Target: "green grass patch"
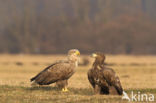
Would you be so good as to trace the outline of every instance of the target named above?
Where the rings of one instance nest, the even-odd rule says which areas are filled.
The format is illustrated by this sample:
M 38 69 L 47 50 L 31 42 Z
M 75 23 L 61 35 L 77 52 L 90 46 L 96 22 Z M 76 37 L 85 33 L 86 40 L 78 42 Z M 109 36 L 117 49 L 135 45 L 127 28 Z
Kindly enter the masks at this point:
M 94 95 L 92 88 L 69 88 L 69 92 L 64 92 L 66 93 L 61 92 L 58 88 L 50 86 L 40 87 L 33 87 L 15 86 L 1 85 L 0 88 L 0 95 L 1 103 L 123 103 L 128 101 L 123 101 L 121 98 L 121 96 L 100 95 Z M 156 89 L 152 89 L 148 88 L 150 89 L 131 89 L 125 90 L 130 96 L 130 92 L 132 91 L 136 92 L 139 91 L 142 93 L 151 93 L 156 94 Z

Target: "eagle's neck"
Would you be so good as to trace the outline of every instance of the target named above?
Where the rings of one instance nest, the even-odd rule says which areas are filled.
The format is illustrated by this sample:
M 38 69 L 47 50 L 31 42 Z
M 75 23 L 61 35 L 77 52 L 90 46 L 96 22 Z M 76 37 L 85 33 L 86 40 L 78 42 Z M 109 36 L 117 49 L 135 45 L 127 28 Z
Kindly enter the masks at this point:
M 69 63 L 70 63 L 76 67 L 78 66 L 78 58 L 76 57 L 70 56 L 67 58 Z
M 100 69 L 103 68 L 105 66 L 102 64 L 100 64 L 95 61 L 93 64 L 93 68 L 96 69 L 102 70 Z
M 75 68 L 78 67 L 78 61 L 67 61 L 71 64 L 74 65 Z
M 78 61 L 75 62 L 75 67 L 78 67 Z

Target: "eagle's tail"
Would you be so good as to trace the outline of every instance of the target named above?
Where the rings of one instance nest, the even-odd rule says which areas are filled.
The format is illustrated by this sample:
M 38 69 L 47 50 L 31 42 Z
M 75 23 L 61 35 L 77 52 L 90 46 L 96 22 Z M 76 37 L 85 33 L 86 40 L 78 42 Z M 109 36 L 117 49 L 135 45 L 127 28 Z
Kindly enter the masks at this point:
M 32 78 L 31 77 L 30 82 L 31 82 L 35 80 L 36 78 L 36 76 Z
M 40 73 L 29 80 L 32 82 L 33 81 L 40 76 L 41 73 Z
M 123 89 L 120 82 L 119 77 L 116 76 L 116 81 L 115 85 L 114 85 L 119 95 L 122 95 L 123 93 Z
M 119 95 L 122 95 L 123 94 L 123 90 L 121 86 L 115 86 L 116 89 Z

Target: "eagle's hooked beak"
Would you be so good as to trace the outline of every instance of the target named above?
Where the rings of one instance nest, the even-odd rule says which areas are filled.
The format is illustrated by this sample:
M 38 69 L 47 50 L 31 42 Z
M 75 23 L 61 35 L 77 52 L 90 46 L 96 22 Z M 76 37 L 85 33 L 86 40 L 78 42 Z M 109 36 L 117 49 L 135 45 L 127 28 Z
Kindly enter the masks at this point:
M 94 52 L 91 56 L 91 57 L 96 58 L 97 56 L 96 52 L 95 54 Z
M 77 51 L 74 53 L 79 56 L 81 54 L 79 53 L 81 52 Z

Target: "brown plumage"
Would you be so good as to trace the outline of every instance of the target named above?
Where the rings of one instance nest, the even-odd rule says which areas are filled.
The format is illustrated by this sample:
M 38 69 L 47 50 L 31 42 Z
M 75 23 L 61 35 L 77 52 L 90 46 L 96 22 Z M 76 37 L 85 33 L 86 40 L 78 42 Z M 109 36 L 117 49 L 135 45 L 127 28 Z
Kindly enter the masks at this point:
M 67 87 L 68 83 L 68 80 L 61 80 L 57 82 L 56 83 L 57 87 L 63 89 L 61 88 Z
M 92 55 L 95 59 L 95 60 L 93 64 L 93 66 L 90 70 L 89 68 L 88 75 L 88 79 L 94 89 L 94 90 L 96 94 L 110 94 L 114 95 L 115 94 L 122 95 L 123 91 L 119 78 L 116 74 L 114 70 L 110 68 L 106 67 L 105 66 L 105 62 L 104 64 L 105 59 L 105 55 L 102 53 L 95 53 Z
M 52 83 L 58 82 L 58 84 L 62 85 L 62 87 L 63 91 L 67 91 L 66 85 L 67 86 L 67 81 L 75 72 L 75 70 L 77 66 L 78 60 L 80 53 L 77 49 L 71 49 L 73 50 L 69 50 L 68 55 L 68 56 L 67 60 L 62 61 L 64 60 L 62 60 L 55 63 L 49 66 L 42 71 L 38 74 L 35 77 L 31 78 L 31 82 L 36 83 L 40 85 L 48 85 Z M 62 81 L 66 81 L 66 82 L 62 82 Z

